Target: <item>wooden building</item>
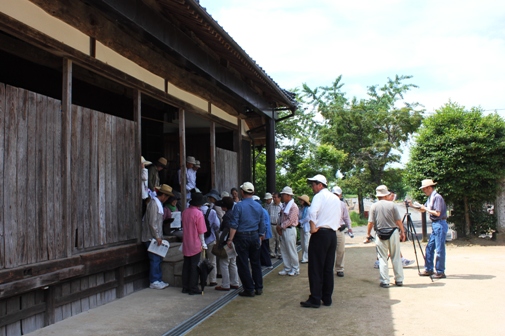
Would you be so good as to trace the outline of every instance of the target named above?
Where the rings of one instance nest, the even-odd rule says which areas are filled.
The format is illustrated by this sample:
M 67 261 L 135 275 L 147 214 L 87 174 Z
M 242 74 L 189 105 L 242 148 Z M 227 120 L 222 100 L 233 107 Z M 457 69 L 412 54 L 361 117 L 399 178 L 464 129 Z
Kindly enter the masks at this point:
M 187 155 L 195 156 L 203 164 L 198 176 L 198 185 L 204 192 L 213 187 L 228 190 L 251 178 L 251 148 L 255 145 L 267 145 L 267 188 L 275 187 L 274 148 L 275 124 L 279 110 L 295 111 L 293 95 L 282 89 L 256 64 L 209 14 L 195 0 L 1 0 L 0 9 L 0 335 L 22 335 L 146 287 L 148 265 L 144 248 L 140 243 L 140 155 L 152 161 L 164 155 L 171 163 L 162 179 L 171 186 Z

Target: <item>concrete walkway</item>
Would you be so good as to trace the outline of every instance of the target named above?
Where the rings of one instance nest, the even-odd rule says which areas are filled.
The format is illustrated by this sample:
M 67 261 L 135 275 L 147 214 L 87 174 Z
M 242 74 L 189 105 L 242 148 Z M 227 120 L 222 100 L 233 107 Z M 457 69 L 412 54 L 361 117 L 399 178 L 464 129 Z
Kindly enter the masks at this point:
M 315 309 L 300 308 L 299 302 L 308 298 L 307 264 L 302 264 L 300 277 L 277 276 L 277 270 L 266 276 L 264 294 L 253 298 L 237 297 L 188 333 L 192 335 L 363 335 L 476 335 L 505 335 L 505 327 L 501 320 L 505 314 L 505 246 L 481 239 L 470 242 L 458 241 L 447 245 L 447 279 L 432 281 L 428 278 L 418 276 L 417 266 L 405 268 L 404 287 L 379 288 L 378 270 L 374 269 L 375 249 L 373 244 L 362 244 L 365 234 L 364 228 L 359 228 L 354 239 L 347 238 L 345 278 L 335 278 L 335 288 L 332 306 Z M 209 287 L 204 296 L 191 296 L 180 293 L 180 288 L 169 288 L 162 291 L 147 289 L 106 305 L 81 314 L 35 332 L 29 335 L 162 335 L 230 292 L 218 292 Z M 403 255 L 411 259 L 415 258 L 411 242 L 401 244 Z

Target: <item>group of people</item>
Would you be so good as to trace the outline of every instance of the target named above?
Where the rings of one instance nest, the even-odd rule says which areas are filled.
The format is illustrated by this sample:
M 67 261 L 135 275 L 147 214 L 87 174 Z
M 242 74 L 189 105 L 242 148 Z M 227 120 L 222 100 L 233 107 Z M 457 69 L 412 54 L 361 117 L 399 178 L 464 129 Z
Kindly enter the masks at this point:
M 291 187 L 285 186 L 281 192 L 265 193 L 263 207 L 252 183 L 246 181 L 238 189 L 232 189 L 230 193 L 212 190 L 205 195 L 195 188 L 188 189 L 188 206 L 181 214 L 184 263 L 182 275 L 182 292 L 192 295 L 202 293 L 198 286 L 198 264 L 202 258 L 207 258 L 214 267 L 208 278 L 209 284 L 217 290 L 227 291 L 244 286 L 239 296 L 252 297 L 263 293 L 262 266 L 272 268 L 271 258 L 282 258 L 284 266 L 279 275 L 295 276 L 300 274 L 300 263 L 308 263 L 308 273 L 310 292 L 308 300 L 300 302 L 301 307 L 318 308 L 321 304 L 331 306 L 335 276 L 344 277 L 345 231 L 352 237 L 352 228 L 347 207 L 342 198 L 342 189 L 336 186 L 330 191 L 325 177 L 319 174 L 307 180 L 314 194 L 312 202 L 307 194 L 296 197 Z M 368 228 L 368 237 L 373 227 L 378 235 L 376 241 L 381 287 L 390 287 L 387 262 L 391 257 L 397 286 L 403 286 L 403 268 L 399 242 L 405 240 L 405 231 L 399 213 L 391 199 L 391 194 L 385 185 L 376 188 L 376 195 L 379 201 L 373 204 L 370 210 Z M 427 247 L 425 271 L 421 275 L 445 278 L 445 234 L 447 230 L 445 202 L 434 189 L 435 182 L 424 179 L 422 188 L 429 199 L 419 210 L 429 212 L 433 222 L 433 232 Z M 163 221 L 170 217 L 172 209 L 162 206 L 176 199 L 170 186 L 164 184 L 150 189 L 148 184 L 146 210 L 143 219 L 142 241 L 148 246 L 153 238 L 160 245 L 163 234 Z M 150 262 L 150 288 L 162 289 L 169 285 L 161 279 L 161 264 L 162 258 L 152 253 L 148 253 Z M 186 170 L 187 176 L 191 176 L 190 170 L 197 160 L 188 156 Z M 215 246 L 234 253 L 213 254 Z M 298 258 L 297 245 L 298 235 L 302 250 L 301 259 Z M 217 285 L 217 265 L 222 277 L 221 285 Z M 164 161 L 161 157 L 154 167 L 163 167 Z M 433 265 L 434 249 L 437 253 L 437 264 Z M 142 164 L 146 166 L 146 161 L 141 157 Z M 190 177 L 186 181 L 195 181 Z

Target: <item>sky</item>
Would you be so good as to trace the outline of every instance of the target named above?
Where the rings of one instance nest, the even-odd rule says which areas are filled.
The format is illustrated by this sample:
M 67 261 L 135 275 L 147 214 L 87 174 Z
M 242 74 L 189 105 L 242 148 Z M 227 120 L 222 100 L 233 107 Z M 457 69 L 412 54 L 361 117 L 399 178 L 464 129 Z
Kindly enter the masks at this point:
M 495 110 L 505 118 L 505 1 L 489 0 L 470 1 L 462 0 L 285 0 L 201 0 L 200 4 L 257 63 L 284 89 L 292 89 L 306 83 L 309 87 L 328 86 L 341 74 L 347 98 L 366 98 L 367 87 L 371 85 L 383 85 L 396 75 L 409 75 L 414 76 L 407 82 L 420 86 L 404 96 L 407 103 L 417 102 L 424 105 L 428 115 L 451 100 L 468 108 L 479 107 L 491 112 Z

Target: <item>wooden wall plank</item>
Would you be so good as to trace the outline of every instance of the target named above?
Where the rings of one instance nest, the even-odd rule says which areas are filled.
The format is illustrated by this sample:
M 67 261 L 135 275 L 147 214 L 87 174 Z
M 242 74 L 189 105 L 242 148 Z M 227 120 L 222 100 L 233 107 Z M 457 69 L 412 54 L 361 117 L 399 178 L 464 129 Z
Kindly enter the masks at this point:
M 99 238 L 100 230 L 98 184 L 99 179 L 98 176 L 98 134 L 99 136 L 98 127 L 98 112 L 90 110 L 90 124 L 91 130 L 90 135 L 91 139 L 90 148 L 90 188 L 89 192 L 90 211 L 90 221 L 91 225 L 90 238 L 90 246 L 94 246 L 99 245 L 100 240 Z
M 61 306 L 62 310 L 62 320 L 63 320 L 71 316 L 72 316 L 72 306 L 70 303 Z M 71 286 L 70 282 L 66 282 L 61 285 L 61 298 L 63 298 L 71 294 Z
M 126 175 L 125 164 L 126 156 L 124 140 L 126 139 L 126 134 L 124 134 L 124 119 L 120 118 L 117 118 L 116 123 L 116 139 L 122 139 L 116 142 L 116 162 L 117 162 L 115 178 L 115 184 L 116 200 L 124 200 L 115 203 L 116 208 L 114 213 L 116 213 L 118 234 L 118 241 L 126 240 L 127 224 L 124 219 L 125 215 L 124 212 L 128 210 L 126 206 L 128 203 L 124 199 L 125 191 L 128 187 L 125 182 L 124 177 Z
M 83 236 L 83 247 L 86 248 L 92 246 L 92 226 L 90 220 L 90 199 L 89 195 L 90 189 L 90 146 L 91 142 L 90 135 L 91 121 L 90 117 L 91 113 L 90 109 L 84 108 L 82 111 L 82 116 L 81 139 L 82 137 L 80 156 L 81 174 L 79 177 L 82 182 L 80 193 L 80 202 L 79 206 L 82 207 L 83 211 L 82 221 L 83 231 L 81 235 Z
M 112 186 L 112 173 L 111 169 L 112 153 L 112 146 L 111 123 L 112 115 L 105 115 L 105 140 L 104 144 L 105 150 L 105 186 L 106 190 L 105 195 L 105 214 L 106 236 L 106 242 L 110 243 L 115 241 L 114 237 L 112 221 L 113 221 L 112 210 L 112 203 L 113 201 L 111 196 L 112 194 L 111 190 Z
M 91 295 L 89 298 L 89 308 L 91 309 L 97 307 L 97 295 L 95 294 L 96 295 Z M 90 275 L 89 278 L 89 288 L 91 288 L 96 287 L 97 283 L 96 279 L 96 275 Z
M 73 63 L 69 58 L 62 59 L 62 99 L 61 103 L 62 133 L 62 148 L 61 165 L 62 187 L 61 192 L 64 203 L 62 203 L 62 218 L 64 222 L 62 233 L 65 240 L 66 252 L 67 258 L 72 255 L 74 247 L 72 240 L 74 234 L 71 219 L 71 202 L 67 200 L 72 198 L 71 191 L 71 186 L 72 182 L 71 175 L 71 136 L 72 120 L 72 83 Z
M 128 225 L 136 227 L 132 225 L 141 225 L 141 223 L 136 219 L 141 217 L 141 204 L 139 195 L 141 195 L 140 186 L 141 181 L 140 178 L 141 174 L 139 162 L 141 156 L 140 149 L 135 146 L 135 138 L 134 136 L 136 128 L 136 123 L 127 120 L 128 126 L 127 137 L 129 141 L 128 151 L 129 157 L 127 161 L 128 167 L 128 176 L 132 177 L 133 183 L 129 183 L 128 200 L 128 209 L 130 210 L 126 220 L 131 224 Z M 132 234 L 130 238 L 136 238 L 136 229 L 131 229 Z
M 23 334 L 26 334 L 33 331 L 37 329 L 36 322 L 36 316 L 32 316 L 21 320 L 21 325 Z M 30 293 L 23 294 L 21 297 L 21 307 L 23 310 L 34 306 L 35 304 L 35 292 L 28 292 Z
M 53 115 L 54 125 L 54 151 L 53 164 L 54 192 L 54 224 L 55 257 L 58 258 L 63 258 L 67 257 L 67 243 L 66 230 L 67 222 L 63 220 L 64 203 L 67 203 L 67 199 L 63 197 L 62 188 L 63 190 L 63 166 L 62 161 L 66 159 L 66 158 L 62 150 L 62 124 L 61 101 L 50 98 L 52 107 L 50 111 Z
M 77 197 L 80 193 L 82 181 L 80 173 L 83 163 L 80 157 L 80 152 L 82 116 L 82 107 L 74 105 L 72 107 L 72 115 L 71 120 L 72 120 L 71 143 L 71 178 L 72 182 L 71 187 L 71 196 L 69 200 L 71 203 L 72 238 L 72 243 L 74 248 L 83 249 L 83 236 L 82 215 L 83 217 L 82 205 L 80 201 L 80 197 Z
M 36 167 L 37 141 L 36 133 L 37 107 L 36 105 L 37 97 L 35 93 L 29 91 L 26 107 L 28 116 L 27 125 L 28 136 L 27 161 L 28 172 L 26 181 L 32 192 L 26 194 L 27 200 L 27 214 L 26 231 L 31 234 L 27 235 L 26 243 L 28 247 L 28 256 L 27 263 L 30 264 L 37 262 L 38 256 L 39 242 L 37 238 L 37 204 L 39 201 L 37 200 L 36 183 L 36 174 L 34 170 Z
M 34 205 L 36 210 L 38 250 L 37 251 L 37 262 L 48 260 L 47 237 L 47 209 L 46 205 L 47 169 L 47 163 L 46 159 L 47 153 L 47 137 L 46 133 L 47 113 L 44 112 L 47 110 L 47 97 L 43 95 L 37 94 L 36 99 L 37 112 L 36 121 L 36 163 L 34 173 L 36 177 L 36 193 L 37 203 Z
M 0 190 L 0 269 L 3 269 L 5 265 L 5 252 L 4 237 L 5 239 L 4 230 L 4 174 L 5 150 L 4 146 L 5 130 L 6 97 L 5 86 L 3 83 L 0 83 L 0 183 L 1 181 Z M 0 336 L 2 335 L 2 329 L 5 331 L 6 328 L 0 328 Z
M 7 306 L 6 304 L 7 309 L 6 313 L 8 314 L 15 313 L 20 311 L 20 298 L 19 296 L 15 296 L 8 299 L 7 300 Z M 21 322 L 19 321 L 14 323 L 13 323 L 6 326 L 6 335 L 13 336 L 17 335 L 21 335 Z
M 116 127 L 117 122 L 117 117 L 110 116 L 109 120 L 110 126 L 110 154 L 109 158 L 110 166 L 110 174 L 108 179 L 109 191 L 108 195 L 110 198 L 109 203 L 110 217 L 109 221 L 110 229 L 111 239 L 108 239 L 108 242 L 119 242 L 119 229 L 117 213 L 117 208 L 118 200 L 116 190 L 117 192 L 117 160 L 118 156 L 121 156 L 121 152 L 116 150 L 116 148 L 122 146 L 115 141 L 119 140 L 116 137 L 117 128 Z
M 100 146 L 98 146 L 98 196 L 99 206 L 98 210 L 99 216 L 99 245 L 102 245 L 106 243 L 107 232 L 106 231 L 106 219 L 105 215 L 106 207 L 106 149 L 106 140 L 107 136 L 105 124 L 105 114 L 101 113 L 98 113 L 98 128 L 99 132 L 98 137 Z
M 12 268 L 18 265 L 17 247 L 18 233 L 17 204 L 18 200 L 15 196 L 17 193 L 17 176 L 16 172 L 17 158 L 17 132 L 18 89 L 7 85 L 6 90 L 6 103 L 5 126 L 5 136 L 4 145 L 5 149 L 4 160 L 4 178 L 3 182 L 4 188 L 4 228 L 5 250 L 5 268 Z
M 53 111 L 54 109 L 54 99 L 48 97 L 47 104 L 47 110 L 44 111 L 47 115 L 46 134 L 47 138 L 46 149 L 47 147 L 46 164 L 46 176 L 44 177 L 47 181 L 45 193 L 45 199 L 47 211 L 47 244 L 48 258 L 51 260 L 57 258 L 56 249 L 55 232 L 56 224 L 54 200 L 55 198 L 54 194 L 56 193 L 54 182 L 55 178 L 54 159 L 55 157 L 54 152 L 55 130 L 55 120 Z
M 84 297 L 86 298 L 81 299 L 81 306 L 82 312 L 88 311 L 90 308 L 90 304 L 89 297 Z M 89 287 L 89 276 L 87 276 L 80 279 L 81 285 L 81 290 L 87 290 Z
M 26 265 L 28 261 L 28 248 L 26 240 L 27 240 L 29 235 L 26 228 L 27 214 L 27 196 L 19 190 L 22 185 L 26 185 L 28 175 L 27 156 L 28 139 L 27 128 L 27 112 L 26 105 L 28 98 L 28 92 L 22 89 L 18 89 L 17 126 L 17 139 L 16 143 L 17 147 L 16 178 L 18 187 L 12 195 L 12 198 L 17 198 L 17 205 L 16 209 L 17 213 L 18 228 L 17 233 L 17 257 L 18 259 L 17 266 Z
M 82 312 L 81 304 L 81 300 L 80 299 L 71 303 L 71 306 L 72 316 L 76 315 Z M 80 292 L 81 288 L 81 284 L 80 279 L 76 279 L 76 280 L 71 281 L 71 294 L 77 293 Z

